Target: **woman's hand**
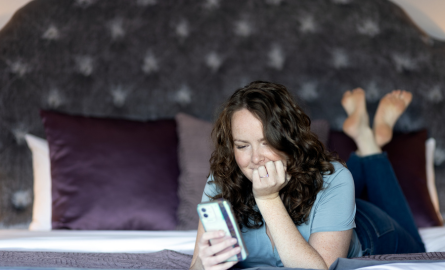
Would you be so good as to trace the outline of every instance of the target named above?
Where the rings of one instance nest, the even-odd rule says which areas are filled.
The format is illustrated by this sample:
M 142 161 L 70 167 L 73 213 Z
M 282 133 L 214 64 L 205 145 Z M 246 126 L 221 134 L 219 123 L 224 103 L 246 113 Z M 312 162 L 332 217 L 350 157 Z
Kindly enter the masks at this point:
M 254 170 L 252 175 L 253 181 L 253 192 L 255 199 L 266 200 L 274 199 L 279 196 L 279 192 L 287 183 L 289 177 L 286 174 L 285 168 L 283 162 L 280 160 L 276 161 L 268 161 L 265 165 L 260 167 L 256 170 Z
M 198 255 L 205 270 L 209 269 L 216 270 L 228 269 L 237 263 L 237 261 L 231 262 L 223 262 L 241 251 L 240 247 L 233 248 L 233 245 L 238 241 L 234 238 L 226 236 L 223 231 L 212 231 L 203 233 L 201 238 L 198 243 L 199 249 Z M 212 240 L 212 244 L 211 246 L 209 240 Z

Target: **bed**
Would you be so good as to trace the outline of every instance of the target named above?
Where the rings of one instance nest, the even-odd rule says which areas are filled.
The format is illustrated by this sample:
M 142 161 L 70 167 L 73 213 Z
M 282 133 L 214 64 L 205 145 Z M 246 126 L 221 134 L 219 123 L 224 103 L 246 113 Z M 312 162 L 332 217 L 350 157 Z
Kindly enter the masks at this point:
M 346 116 L 339 103 L 343 91 L 361 86 L 367 90 L 368 107 L 372 114 L 380 97 L 394 88 L 403 88 L 413 92 L 415 99 L 397 124 L 394 139 L 385 147 L 427 247 L 427 253 L 337 260 L 331 269 L 354 269 L 391 263 L 413 263 L 415 269 L 442 267 L 445 260 L 445 230 L 440 209 L 445 209 L 444 121 L 443 90 L 445 86 L 445 44 L 430 37 L 417 28 L 400 8 L 385 0 L 266 0 L 262 1 L 210 0 L 201 1 L 145 0 L 34 0 L 18 11 L 0 33 L 0 268 L 99 268 L 186 269 L 191 262 L 198 219 L 195 206 L 200 201 L 207 175 L 211 150 L 210 133 L 217 108 L 237 88 L 258 79 L 280 82 L 286 85 L 313 119 L 311 128 L 325 145 L 345 160 L 356 147 L 340 130 Z M 406 270 L 413 265 L 391 265 Z

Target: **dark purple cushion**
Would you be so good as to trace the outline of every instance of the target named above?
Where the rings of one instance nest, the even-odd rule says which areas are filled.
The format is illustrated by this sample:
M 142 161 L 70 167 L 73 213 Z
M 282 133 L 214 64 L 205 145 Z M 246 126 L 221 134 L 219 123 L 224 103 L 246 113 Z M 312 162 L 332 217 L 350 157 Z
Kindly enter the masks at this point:
M 414 216 L 417 227 L 424 227 L 439 226 L 443 225 L 436 212 L 429 194 L 427 185 L 426 170 L 425 142 L 427 139 L 427 130 L 421 130 L 421 131 L 405 133 L 395 133 L 392 140 L 388 144 L 384 146 L 382 150 L 387 152 L 388 156 L 400 185 Z M 337 152 L 340 157 L 346 162 L 352 152 L 357 150 L 355 142 L 342 132 L 335 131 L 331 131 L 329 137 L 328 148 L 333 151 Z
M 178 139 L 176 133 L 176 124 L 174 120 L 163 120 L 143 122 L 75 116 L 47 111 L 40 111 L 45 128 L 50 151 L 52 183 L 52 229 L 104 230 L 166 230 L 175 229 L 178 201 L 177 192 L 179 171 L 177 156 Z

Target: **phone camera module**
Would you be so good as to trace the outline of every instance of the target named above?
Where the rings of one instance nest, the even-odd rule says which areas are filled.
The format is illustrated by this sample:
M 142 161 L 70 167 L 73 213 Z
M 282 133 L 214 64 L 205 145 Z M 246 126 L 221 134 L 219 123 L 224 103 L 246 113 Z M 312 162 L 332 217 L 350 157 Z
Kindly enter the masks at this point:
M 201 209 L 202 212 L 206 212 L 206 209 L 204 208 Z
M 202 215 L 206 218 L 209 216 L 206 214 Z

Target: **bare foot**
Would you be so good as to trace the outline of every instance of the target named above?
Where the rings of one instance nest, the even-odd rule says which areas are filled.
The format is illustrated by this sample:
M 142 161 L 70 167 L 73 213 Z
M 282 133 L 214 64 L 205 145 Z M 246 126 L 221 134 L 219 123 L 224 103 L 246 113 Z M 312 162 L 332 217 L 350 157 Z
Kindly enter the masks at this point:
M 392 138 L 393 132 L 393 128 L 395 124 L 401 115 L 409 105 L 412 99 L 412 95 L 410 92 L 399 90 L 395 90 L 390 93 L 386 94 L 380 101 L 379 105 L 377 109 L 373 124 L 373 128 L 375 139 L 377 144 L 381 147 L 388 143 Z
M 359 136 L 361 132 L 369 126 L 369 118 L 366 109 L 365 94 L 364 90 L 360 88 L 357 88 L 351 91 L 346 91 L 344 94 L 341 102 L 343 107 L 348 115 L 348 117 L 343 124 L 343 130 L 347 135 L 353 139 Z
M 347 113 L 348 117 L 343 124 L 343 131 L 354 140 L 358 148 L 357 154 L 363 156 L 381 152 L 381 149 L 376 145 L 372 131 L 369 125 L 369 117 L 367 113 L 366 106 L 365 94 L 364 90 L 360 88 L 353 89 L 355 90 L 345 92 L 341 102 L 343 107 Z

